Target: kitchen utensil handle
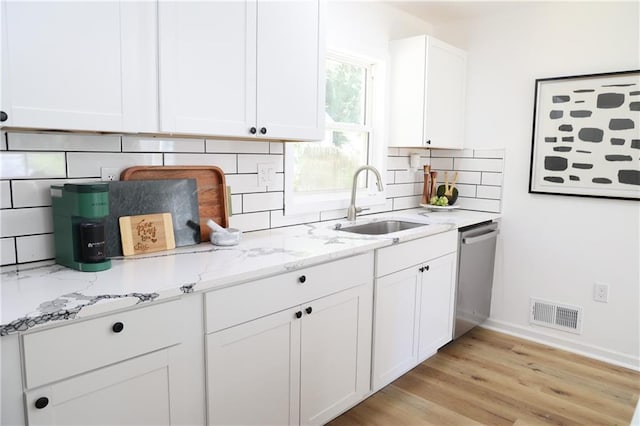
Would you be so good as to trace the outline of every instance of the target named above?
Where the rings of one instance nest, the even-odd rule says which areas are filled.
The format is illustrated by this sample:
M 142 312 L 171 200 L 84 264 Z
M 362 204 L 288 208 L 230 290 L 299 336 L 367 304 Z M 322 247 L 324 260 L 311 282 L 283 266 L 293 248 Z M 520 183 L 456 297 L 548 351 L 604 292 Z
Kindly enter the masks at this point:
M 476 236 L 463 238 L 462 241 L 463 244 L 472 244 L 487 240 L 495 237 L 493 236 L 499 233 L 499 231 L 498 230 L 494 230 L 487 233 Z

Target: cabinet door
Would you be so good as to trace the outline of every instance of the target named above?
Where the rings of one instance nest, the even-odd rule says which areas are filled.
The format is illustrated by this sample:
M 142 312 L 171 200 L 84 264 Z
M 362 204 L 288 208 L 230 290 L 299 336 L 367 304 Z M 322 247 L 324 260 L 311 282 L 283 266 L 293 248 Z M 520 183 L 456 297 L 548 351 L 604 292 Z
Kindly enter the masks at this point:
M 426 40 L 424 36 L 417 36 L 390 42 L 390 74 L 389 109 L 390 131 L 389 146 L 426 146 L 424 138 L 425 73 L 425 60 Z
M 328 296 L 303 305 L 303 316 L 301 338 L 300 423 L 306 425 L 321 425 L 361 400 L 369 390 L 372 306 L 372 285 L 368 284 Z
M 386 276 L 376 280 L 375 299 L 375 311 L 373 357 L 373 390 L 377 391 L 416 365 L 418 353 L 418 317 L 417 304 L 421 275 L 418 265 Z
M 462 148 L 464 143 L 465 92 L 466 80 L 466 55 L 463 51 L 431 37 L 427 37 L 427 61 L 425 90 L 424 141 L 431 141 L 428 146 L 435 148 Z
M 452 340 L 454 311 L 454 304 L 457 258 L 456 253 L 452 253 L 425 263 L 425 270 L 422 277 L 420 304 L 419 347 L 419 362 L 434 354 L 441 347 Z
M 295 317 L 296 308 L 274 314 L 211 334 L 207 336 L 207 377 L 208 417 L 210 425 L 298 425 L 299 413 L 300 320 Z
M 47 386 L 25 392 L 26 411 L 29 425 L 84 425 L 172 425 L 170 402 L 171 392 L 184 392 L 184 389 L 171 389 L 170 348 L 117 364 Z M 46 405 L 41 408 L 36 408 L 44 403 L 46 397 Z
M 6 102 L 4 106 L 13 126 L 37 128 L 116 131 L 157 131 L 156 28 L 156 4 L 149 2 L 66 2 L 62 1 L 42 2 L 4 2 L 5 41 L 8 78 L 3 90 Z
M 257 128 L 266 130 L 265 137 L 274 138 L 308 140 L 321 140 L 324 136 L 324 49 L 323 27 L 321 23 L 323 17 L 322 2 L 318 0 L 278 1 L 258 1 L 257 26 Z
M 256 2 L 250 0 L 230 1 L 176 1 L 159 3 L 160 86 L 160 129 L 164 132 L 196 133 L 214 135 L 250 136 L 249 128 L 255 126 L 256 68 Z

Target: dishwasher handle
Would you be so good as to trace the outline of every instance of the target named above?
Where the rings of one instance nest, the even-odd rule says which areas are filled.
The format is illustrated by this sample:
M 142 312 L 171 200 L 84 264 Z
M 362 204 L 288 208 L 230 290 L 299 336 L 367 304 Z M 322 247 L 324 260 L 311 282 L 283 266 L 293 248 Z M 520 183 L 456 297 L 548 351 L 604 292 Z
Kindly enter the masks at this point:
M 487 240 L 495 237 L 499 232 L 497 229 L 484 234 L 478 235 L 479 236 L 467 237 L 463 238 L 462 241 L 463 244 L 472 244 Z

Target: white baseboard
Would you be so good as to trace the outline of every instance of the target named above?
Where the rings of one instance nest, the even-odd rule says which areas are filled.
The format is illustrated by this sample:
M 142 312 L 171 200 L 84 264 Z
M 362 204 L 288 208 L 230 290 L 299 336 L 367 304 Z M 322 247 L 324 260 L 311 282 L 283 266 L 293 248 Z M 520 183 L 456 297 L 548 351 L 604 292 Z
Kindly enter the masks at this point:
M 640 359 L 621 353 L 594 346 L 560 338 L 537 330 L 496 320 L 490 318 L 485 321 L 482 327 L 518 337 L 581 355 L 615 365 L 631 369 L 636 371 L 640 371 Z

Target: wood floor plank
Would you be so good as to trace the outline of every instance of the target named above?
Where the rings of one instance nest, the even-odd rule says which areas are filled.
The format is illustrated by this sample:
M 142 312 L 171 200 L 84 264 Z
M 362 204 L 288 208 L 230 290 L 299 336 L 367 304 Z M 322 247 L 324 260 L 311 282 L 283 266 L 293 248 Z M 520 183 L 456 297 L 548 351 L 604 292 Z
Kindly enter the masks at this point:
M 371 425 L 376 426 L 399 425 L 549 425 L 622 425 L 629 424 L 640 393 L 640 373 L 486 329 L 476 328 L 456 341 L 443 348 L 434 356 L 407 373 L 360 404 L 332 421 L 331 426 Z

